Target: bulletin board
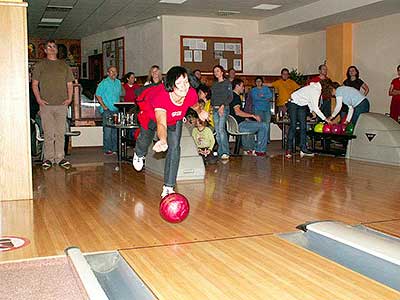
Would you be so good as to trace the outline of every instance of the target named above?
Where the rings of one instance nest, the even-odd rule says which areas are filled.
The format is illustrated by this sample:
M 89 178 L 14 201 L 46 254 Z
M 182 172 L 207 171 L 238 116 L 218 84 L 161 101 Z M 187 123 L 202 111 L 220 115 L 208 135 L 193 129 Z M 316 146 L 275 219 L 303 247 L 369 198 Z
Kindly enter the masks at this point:
M 119 38 L 107 41 L 103 41 L 102 45 L 103 55 L 103 64 L 104 68 L 103 69 L 104 75 L 107 75 L 107 69 L 111 66 L 115 66 L 117 70 L 119 78 L 125 74 L 125 61 L 124 54 L 125 50 L 124 45 L 124 37 Z
M 243 38 L 217 37 L 195 36 L 180 36 L 181 65 L 192 70 L 199 69 L 203 72 L 211 72 L 214 65 L 222 65 L 226 71 L 231 68 L 234 68 L 238 73 L 243 72 Z

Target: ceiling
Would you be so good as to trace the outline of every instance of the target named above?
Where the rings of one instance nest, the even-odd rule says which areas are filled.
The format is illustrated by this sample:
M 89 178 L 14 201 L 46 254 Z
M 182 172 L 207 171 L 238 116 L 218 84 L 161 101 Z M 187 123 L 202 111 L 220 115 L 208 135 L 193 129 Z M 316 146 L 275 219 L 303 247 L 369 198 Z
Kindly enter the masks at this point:
M 159 3 L 160 0 L 28 0 L 28 31 L 30 36 L 35 37 L 60 39 L 64 38 L 69 39 L 80 38 L 117 27 L 144 21 L 160 15 L 169 15 L 207 17 L 234 19 L 266 20 L 289 15 L 308 8 L 312 9 L 313 5 L 320 4 L 327 0 L 196 0 L 188 0 L 182 5 Z M 283 25 L 270 33 L 277 34 L 290 34 L 295 35 L 322 30 L 327 26 L 343 22 L 355 22 L 400 12 L 400 0 L 386 0 L 373 4 L 368 4 L 372 1 L 364 0 L 367 5 L 363 5 L 363 0 L 328 0 L 331 2 L 350 3 L 351 1 L 360 3 L 356 9 L 351 9 L 320 18 L 311 18 L 297 24 Z M 64 20 L 58 27 L 43 27 L 39 25 L 43 17 L 48 18 L 59 18 Z M 282 6 L 273 10 L 264 10 L 252 9 L 258 4 L 278 4 Z M 217 11 L 235 11 L 240 13 L 225 16 Z M 54 7 L 49 10 L 48 6 L 71 6 L 73 9 L 65 9 Z

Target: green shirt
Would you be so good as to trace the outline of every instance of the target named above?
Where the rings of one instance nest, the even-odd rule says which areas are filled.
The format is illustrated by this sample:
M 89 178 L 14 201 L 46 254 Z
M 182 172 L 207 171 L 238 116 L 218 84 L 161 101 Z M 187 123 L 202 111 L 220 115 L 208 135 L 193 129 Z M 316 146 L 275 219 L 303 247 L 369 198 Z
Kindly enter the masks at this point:
M 49 103 L 49 105 L 62 105 L 63 102 L 68 99 L 67 86 L 67 82 L 72 82 L 74 78 L 69 66 L 62 60 L 54 60 L 44 59 L 35 65 L 32 76 L 32 80 L 36 80 L 39 81 L 39 86 L 41 98 Z

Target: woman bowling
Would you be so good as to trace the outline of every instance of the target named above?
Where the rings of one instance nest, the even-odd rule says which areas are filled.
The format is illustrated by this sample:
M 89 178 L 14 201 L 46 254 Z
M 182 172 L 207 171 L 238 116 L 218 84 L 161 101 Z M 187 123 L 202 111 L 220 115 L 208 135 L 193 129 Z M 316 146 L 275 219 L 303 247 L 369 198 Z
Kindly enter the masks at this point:
M 285 156 L 288 158 L 292 158 L 292 152 L 294 149 L 293 141 L 295 136 L 297 123 L 299 121 L 300 129 L 300 156 L 311 156 L 315 155 L 306 147 L 306 118 L 308 113 L 308 109 L 312 112 L 316 113 L 319 118 L 328 123 L 332 122 L 327 119 L 318 106 L 321 95 L 329 95 L 331 90 L 330 80 L 324 79 L 319 82 L 308 85 L 291 94 L 288 104 L 288 112 L 290 119 L 290 125 L 288 135 L 288 145 Z
M 369 112 L 370 106 L 369 100 L 358 90 L 352 87 L 346 86 L 340 86 L 340 84 L 336 82 L 331 83 L 332 89 L 331 94 L 336 97 L 336 106 L 334 111 L 328 119 L 331 120 L 338 114 L 343 104 L 348 105 L 348 110 L 347 117 L 344 123 L 345 124 L 351 123 L 355 125 L 361 113 Z
M 138 171 L 142 171 L 144 164 L 144 160 L 149 146 L 153 139 L 156 130 L 159 139 L 153 146 L 154 152 L 163 152 L 168 150 L 165 163 L 164 176 L 164 184 L 161 196 L 162 198 L 174 191 L 180 158 L 180 143 L 182 128 L 182 121 L 189 107 L 195 110 L 198 114 L 200 119 L 204 120 L 208 119 L 208 113 L 202 110 L 198 103 L 198 97 L 195 89 L 190 86 L 188 74 L 186 69 L 179 66 L 174 66 L 167 73 L 165 83 L 146 89 L 138 98 L 138 102 L 142 109 L 138 116 L 140 124 L 140 134 L 137 141 L 133 161 L 133 167 Z

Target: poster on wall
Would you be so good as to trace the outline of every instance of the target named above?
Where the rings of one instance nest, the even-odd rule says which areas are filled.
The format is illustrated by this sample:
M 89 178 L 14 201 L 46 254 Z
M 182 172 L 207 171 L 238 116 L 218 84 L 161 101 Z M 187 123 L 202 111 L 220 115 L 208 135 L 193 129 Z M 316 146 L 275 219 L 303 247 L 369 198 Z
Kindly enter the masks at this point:
M 104 69 L 104 77 L 107 73 L 107 69 L 111 66 L 117 67 L 118 78 L 122 78 L 122 76 L 126 73 L 124 68 L 125 64 L 124 53 L 125 52 L 124 47 L 124 37 L 113 39 L 114 40 L 104 41 L 102 44 Z

